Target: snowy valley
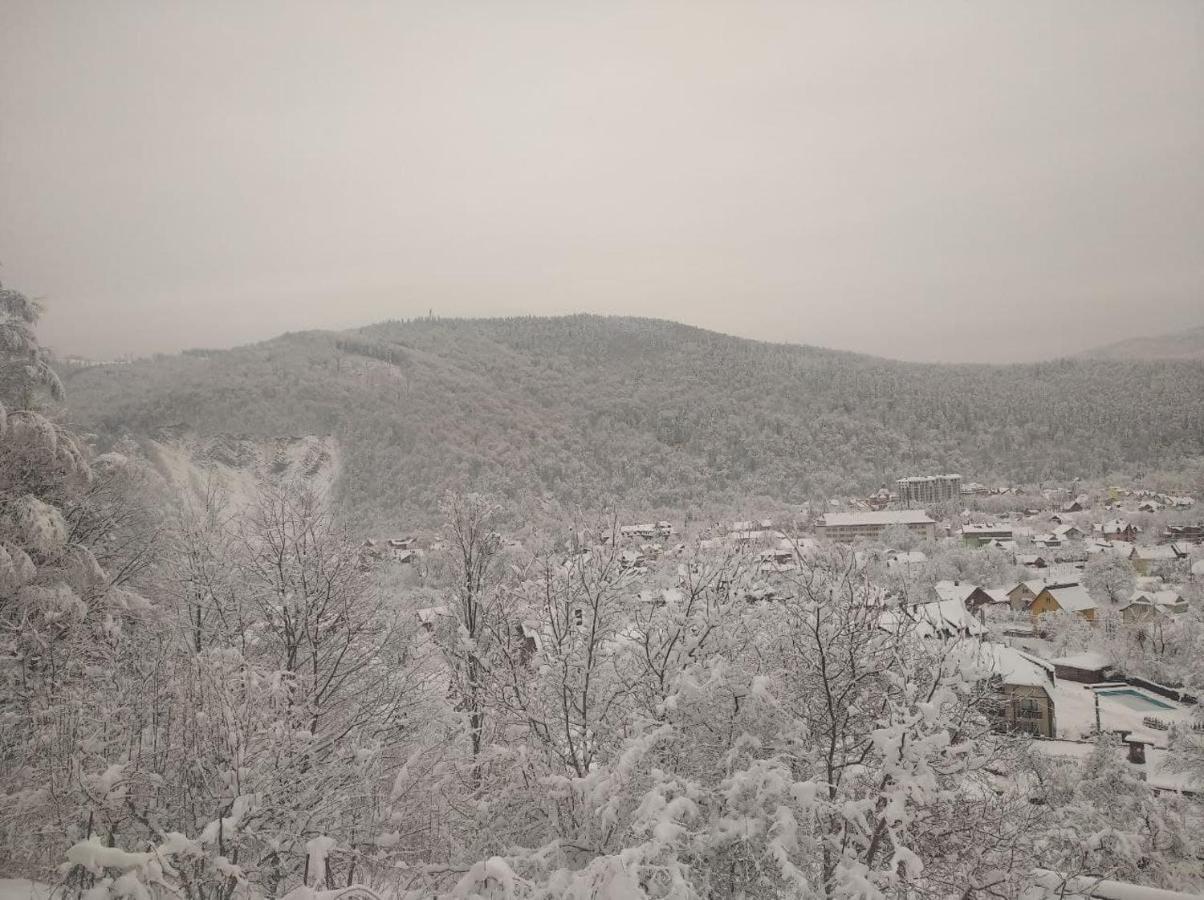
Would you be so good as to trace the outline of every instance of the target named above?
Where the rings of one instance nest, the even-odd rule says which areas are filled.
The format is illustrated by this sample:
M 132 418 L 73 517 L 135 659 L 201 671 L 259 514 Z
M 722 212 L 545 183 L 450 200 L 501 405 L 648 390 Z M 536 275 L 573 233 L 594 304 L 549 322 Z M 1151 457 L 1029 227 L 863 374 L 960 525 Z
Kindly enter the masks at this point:
M 897 477 L 875 490 L 831 496 L 712 498 L 705 504 L 575 507 L 549 494 L 488 495 L 489 474 L 441 494 L 434 514 L 362 515 L 345 500 L 385 486 L 358 466 L 355 440 L 372 422 L 345 423 L 326 436 L 204 435 L 206 412 L 182 424 L 154 426 L 110 385 L 108 406 L 88 404 L 108 432 L 86 437 L 69 426 L 77 411 L 52 367 L 20 369 L 26 392 L 7 395 L 2 430 L 3 813 L 4 875 L 96 900 L 149 896 L 454 898 L 633 897 L 1149 896 L 1134 886 L 1192 893 L 1204 889 L 1204 726 L 1196 700 L 1204 686 L 1204 558 L 1198 461 L 1147 478 L 976 482 L 956 475 Z M 32 343 L 33 314 L 19 293 L 5 293 L 10 326 Z M 68 376 L 67 387 L 123 383 L 102 368 Z

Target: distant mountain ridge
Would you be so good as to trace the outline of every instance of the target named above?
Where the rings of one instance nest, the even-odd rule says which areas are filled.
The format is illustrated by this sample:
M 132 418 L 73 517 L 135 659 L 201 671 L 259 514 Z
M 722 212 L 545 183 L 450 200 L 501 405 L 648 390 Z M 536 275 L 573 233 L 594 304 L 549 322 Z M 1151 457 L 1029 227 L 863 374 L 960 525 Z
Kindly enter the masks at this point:
M 282 435 L 332 437 L 340 460 L 333 490 L 341 512 L 358 524 L 430 520 L 445 489 L 466 486 L 489 491 L 522 507 L 565 513 L 615 502 L 629 509 L 697 509 L 767 498 L 792 503 L 869 490 L 902 475 L 953 470 L 978 480 L 1089 477 L 1132 467 L 1153 468 L 1204 455 L 1204 363 L 1065 360 L 1015 366 L 941 365 L 898 362 L 812 347 L 750 341 L 662 320 L 581 315 L 555 318 L 435 319 L 387 322 L 349 331 L 296 333 L 228 351 L 200 351 L 65 372 L 70 417 L 102 440 L 233 436 L 270 439 Z
M 1150 337 L 1138 337 L 1091 349 L 1079 355 L 1085 358 L 1106 359 L 1154 360 L 1204 360 L 1204 324 L 1185 331 Z

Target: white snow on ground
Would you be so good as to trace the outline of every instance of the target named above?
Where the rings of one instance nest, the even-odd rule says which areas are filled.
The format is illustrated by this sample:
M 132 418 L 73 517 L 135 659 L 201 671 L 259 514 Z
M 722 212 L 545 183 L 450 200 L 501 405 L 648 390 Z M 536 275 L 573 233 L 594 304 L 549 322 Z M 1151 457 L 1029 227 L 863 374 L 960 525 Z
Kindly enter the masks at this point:
M 203 498 L 211 481 L 219 485 L 233 509 L 245 508 L 255 497 L 257 484 L 264 480 L 280 483 L 303 482 L 320 494 L 328 493 L 337 477 L 340 461 L 340 448 L 332 436 L 310 436 L 253 439 L 224 436 L 209 438 L 183 438 L 162 442 L 151 442 L 147 450 L 158 471 L 176 489 L 199 499 Z
M 1146 763 L 1142 765 L 1133 764 L 1134 771 L 1143 773 L 1148 784 L 1153 788 L 1178 791 L 1186 790 L 1196 792 L 1200 791 L 1202 786 L 1193 776 L 1173 769 L 1172 756 L 1166 749 L 1146 749 Z M 1054 758 L 1073 760 L 1085 759 L 1095 747 L 1095 743 L 1061 740 L 1035 740 L 1032 745 L 1034 750 Z M 1128 753 L 1124 748 L 1119 748 L 1117 752 Z
M 52 889 L 47 885 L 23 879 L 0 879 L 0 900 L 48 900 L 51 894 Z

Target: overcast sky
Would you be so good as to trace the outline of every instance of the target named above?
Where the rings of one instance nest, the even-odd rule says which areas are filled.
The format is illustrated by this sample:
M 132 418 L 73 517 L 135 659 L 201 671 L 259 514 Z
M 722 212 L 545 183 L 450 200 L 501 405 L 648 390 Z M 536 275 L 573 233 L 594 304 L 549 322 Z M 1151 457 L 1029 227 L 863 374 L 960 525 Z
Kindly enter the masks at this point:
M 598 312 L 668 317 L 747 337 L 796 341 L 919 360 L 1031 360 L 1204 322 L 1204 1 L 1176 2 L 719 2 L 340 2 L 0 0 L 0 281 L 48 301 L 42 337 L 59 351 L 99 357 L 241 343 L 296 329 L 357 326 L 390 317 Z

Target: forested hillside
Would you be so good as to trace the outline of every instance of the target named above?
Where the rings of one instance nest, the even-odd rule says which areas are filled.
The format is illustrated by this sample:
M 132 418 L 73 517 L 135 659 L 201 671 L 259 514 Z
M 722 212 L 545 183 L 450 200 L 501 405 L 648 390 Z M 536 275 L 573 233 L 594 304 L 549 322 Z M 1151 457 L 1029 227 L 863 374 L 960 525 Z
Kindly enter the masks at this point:
M 570 317 L 388 322 L 342 333 L 298 333 L 230 351 L 205 351 L 68 372 L 69 417 L 104 442 L 126 435 L 334 435 L 343 451 L 336 497 L 341 508 L 367 524 L 428 519 L 445 488 L 468 485 L 511 498 L 537 498 L 560 511 L 612 502 L 647 509 L 770 497 L 790 503 L 872 488 L 901 474 L 953 469 L 978 480 L 1001 478 L 1029 481 L 1168 467 L 1204 453 L 1204 363 L 1067 360 L 1020 366 L 947 366 L 912 364 L 800 346 L 757 343 L 660 320 L 577 316 Z
M 1153 360 L 1157 359 L 1204 360 L 1204 325 L 1181 332 L 1151 337 L 1137 337 L 1087 351 L 1082 356 L 1099 359 L 1138 359 Z

